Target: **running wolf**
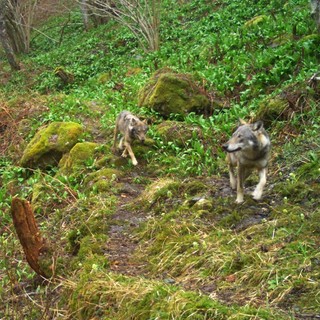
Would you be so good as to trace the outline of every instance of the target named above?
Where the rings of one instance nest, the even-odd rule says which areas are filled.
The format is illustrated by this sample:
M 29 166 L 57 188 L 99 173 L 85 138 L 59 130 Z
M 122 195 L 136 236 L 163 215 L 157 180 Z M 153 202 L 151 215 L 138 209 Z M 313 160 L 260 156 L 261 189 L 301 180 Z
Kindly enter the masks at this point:
M 116 143 L 119 131 L 123 136 L 120 140 L 119 147 L 120 150 L 123 150 L 122 157 L 127 157 L 128 153 L 131 156 L 132 164 L 136 166 L 138 163 L 134 154 L 132 150 L 131 145 L 132 141 L 136 139 L 143 143 L 145 140 L 145 138 L 148 128 L 146 120 L 141 121 L 140 119 L 128 111 L 123 111 L 117 116 L 116 124 L 114 132 L 114 136 L 113 149 L 115 152 L 116 148 Z
M 261 199 L 264 187 L 266 183 L 267 167 L 270 155 L 271 143 L 268 135 L 263 127 L 262 121 L 259 121 L 252 124 L 249 124 L 240 119 L 241 124 L 233 134 L 229 141 L 222 146 L 227 153 L 227 161 L 229 168 L 230 184 L 233 190 L 237 188 L 237 194 L 236 203 L 242 203 L 244 200 L 244 182 L 254 169 L 257 169 L 259 176 L 259 181 L 252 195 L 255 200 Z M 235 177 L 234 170 L 237 166 L 237 178 Z

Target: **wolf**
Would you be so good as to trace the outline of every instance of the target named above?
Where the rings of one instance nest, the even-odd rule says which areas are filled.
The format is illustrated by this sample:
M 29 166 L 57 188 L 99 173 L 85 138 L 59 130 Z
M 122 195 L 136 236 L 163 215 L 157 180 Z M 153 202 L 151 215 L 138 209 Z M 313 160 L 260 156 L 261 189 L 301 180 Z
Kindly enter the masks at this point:
M 123 150 L 122 157 L 127 157 L 128 153 L 130 156 L 133 164 L 135 167 L 138 163 L 134 154 L 132 150 L 131 145 L 132 141 L 136 139 L 144 143 L 148 129 L 147 120 L 141 121 L 139 118 L 128 111 L 123 111 L 117 116 L 114 134 L 113 151 L 116 151 L 116 144 L 119 132 L 124 136 L 120 138 L 119 149 Z
M 244 182 L 254 169 L 257 169 L 259 176 L 259 181 L 252 195 L 255 200 L 260 200 L 262 196 L 264 186 L 265 186 L 267 178 L 267 168 L 270 156 L 271 144 L 269 137 L 263 126 L 263 122 L 260 121 L 250 124 L 240 119 L 240 124 L 241 124 L 233 134 L 229 141 L 225 143 L 222 147 L 227 153 L 226 159 L 229 167 L 230 184 L 232 189 L 237 189 L 237 194 L 236 203 L 242 203 L 244 200 Z M 237 179 L 234 172 L 234 171 L 235 167 L 237 167 Z

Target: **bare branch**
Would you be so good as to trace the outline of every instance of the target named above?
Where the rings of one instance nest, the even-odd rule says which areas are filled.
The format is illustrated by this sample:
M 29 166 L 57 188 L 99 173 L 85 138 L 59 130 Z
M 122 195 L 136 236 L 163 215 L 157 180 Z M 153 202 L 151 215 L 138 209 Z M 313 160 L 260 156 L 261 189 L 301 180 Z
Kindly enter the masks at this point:
M 161 0 L 116 0 L 112 1 L 108 0 L 79 0 L 82 10 L 84 5 L 94 14 L 99 16 L 112 18 L 130 30 L 145 50 L 150 50 L 154 51 L 159 49 L 159 32 L 160 20 Z

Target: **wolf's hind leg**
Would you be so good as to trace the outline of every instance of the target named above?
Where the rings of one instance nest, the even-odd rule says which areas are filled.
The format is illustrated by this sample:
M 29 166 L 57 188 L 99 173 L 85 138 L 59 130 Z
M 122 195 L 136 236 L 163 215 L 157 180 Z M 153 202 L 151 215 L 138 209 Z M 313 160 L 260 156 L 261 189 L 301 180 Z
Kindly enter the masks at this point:
M 116 150 L 116 144 L 118 133 L 118 127 L 117 124 L 114 130 L 113 144 L 112 149 L 114 153 Z
M 120 140 L 118 148 L 121 150 L 125 149 L 124 148 L 124 138 L 123 136 Z

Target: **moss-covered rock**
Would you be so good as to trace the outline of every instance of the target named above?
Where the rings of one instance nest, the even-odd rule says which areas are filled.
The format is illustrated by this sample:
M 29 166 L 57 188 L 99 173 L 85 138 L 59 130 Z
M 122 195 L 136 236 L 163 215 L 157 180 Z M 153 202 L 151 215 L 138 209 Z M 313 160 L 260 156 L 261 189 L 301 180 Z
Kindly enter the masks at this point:
M 142 195 L 140 196 L 140 200 L 147 203 L 151 203 L 161 194 L 168 189 L 168 187 L 172 185 L 176 185 L 176 181 L 170 178 L 162 178 L 164 179 L 159 179 L 154 182 L 146 188 Z
M 267 126 L 271 124 L 271 122 L 277 119 L 283 119 L 285 112 L 289 107 L 289 102 L 286 100 L 279 97 L 275 97 L 277 98 L 269 98 L 262 101 L 259 106 L 259 109 L 257 110 L 255 120 L 262 120 L 265 124 Z
M 184 180 L 183 182 L 169 178 L 162 178 L 155 181 L 147 187 L 136 201 L 137 207 L 147 210 L 151 213 L 150 208 L 154 214 L 160 214 L 158 213 L 168 212 L 174 208 L 176 209 L 182 205 L 183 206 L 191 207 L 202 197 L 209 191 L 209 186 L 196 179 Z
M 83 132 L 83 128 L 80 124 L 71 122 L 54 122 L 46 127 L 39 130 L 27 146 L 20 161 L 21 166 L 29 168 L 38 168 L 45 169 L 45 168 L 57 165 L 64 154 L 68 152 L 79 140 Z
M 69 153 L 65 154 L 62 158 L 59 163 L 59 172 L 60 174 L 77 176 L 83 173 L 88 167 L 92 167 L 96 159 L 100 153 L 99 144 L 91 142 L 82 142 L 76 144 L 70 151 Z
M 199 211 L 200 210 L 211 210 L 213 207 L 213 201 L 205 198 L 204 197 L 200 197 L 195 203 L 192 207 L 192 209 Z
M 165 143 L 172 142 L 173 142 L 178 146 L 179 146 L 183 147 L 189 139 L 190 140 L 195 134 L 198 138 L 202 133 L 200 128 L 196 126 L 188 124 L 184 122 L 172 121 L 165 121 L 163 122 L 156 127 L 157 131 L 162 139 Z
M 139 94 L 139 106 L 149 107 L 158 112 L 165 117 L 169 117 L 170 114 L 178 114 L 183 116 L 191 112 L 202 113 L 207 111 L 210 107 L 210 102 L 207 96 L 201 92 L 200 88 L 199 88 L 191 77 L 185 74 L 178 74 L 167 68 L 157 71 L 140 91 Z
M 91 173 L 86 177 L 85 181 L 85 185 L 86 185 L 88 189 L 97 191 L 98 192 L 102 192 L 109 191 L 111 187 L 115 187 L 120 184 L 118 182 L 119 178 L 123 176 L 124 172 L 121 171 L 113 168 L 103 168 L 99 170 Z

